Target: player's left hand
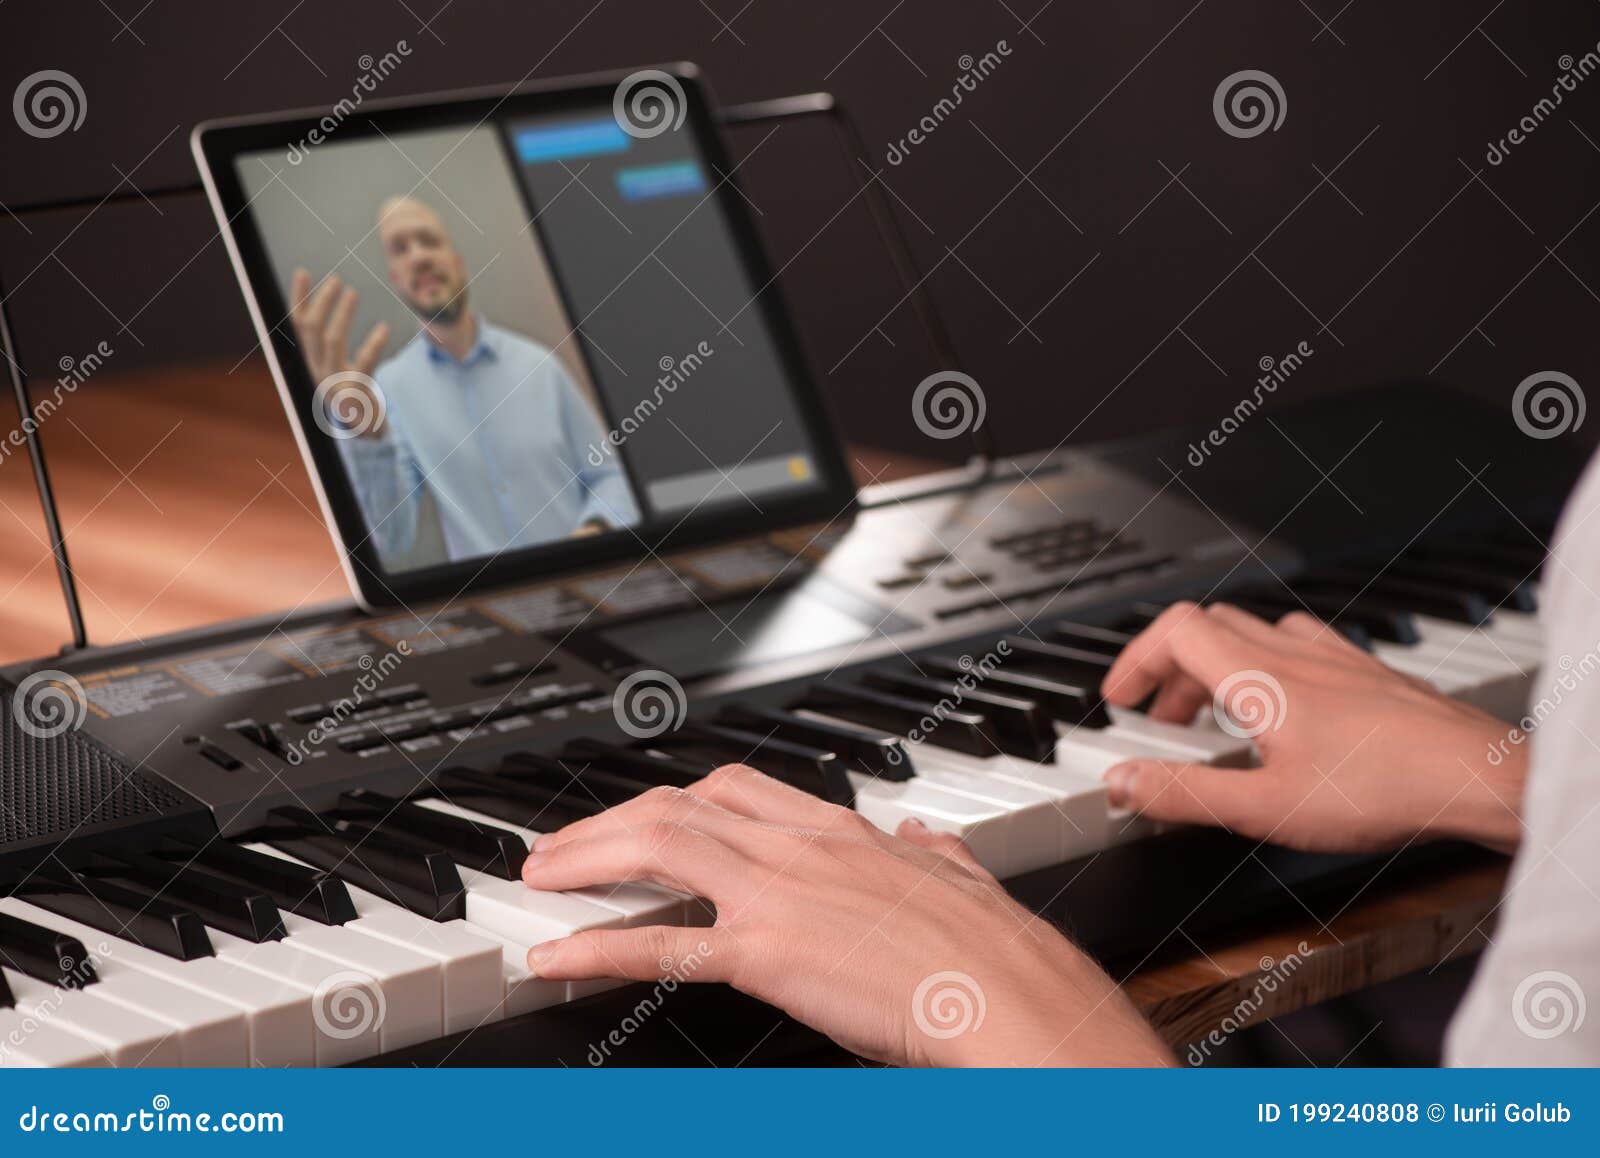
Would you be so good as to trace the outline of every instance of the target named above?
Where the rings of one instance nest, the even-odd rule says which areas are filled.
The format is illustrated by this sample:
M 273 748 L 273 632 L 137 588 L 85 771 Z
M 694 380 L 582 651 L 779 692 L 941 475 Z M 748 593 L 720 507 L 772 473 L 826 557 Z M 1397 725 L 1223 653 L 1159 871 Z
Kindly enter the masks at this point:
M 698 960 L 689 980 L 726 982 L 783 1010 L 862 1056 L 900 1065 L 1169 1064 L 1170 1054 L 1108 976 L 1053 928 L 1016 903 L 956 838 L 907 823 L 896 837 L 880 831 L 854 811 L 832 805 L 742 765 L 722 767 L 687 790 L 660 788 L 538 840 L 523 867 L 524 882 L 538 889 L 562 890 L 622 881 L 649 881 L 707 898 L 717 906 L 715 927 L 589 931 L 532 948 L 528 964 L 539 976 L 555 979 L 616 978 L 651 981 L 662 975 L 662 960 Z

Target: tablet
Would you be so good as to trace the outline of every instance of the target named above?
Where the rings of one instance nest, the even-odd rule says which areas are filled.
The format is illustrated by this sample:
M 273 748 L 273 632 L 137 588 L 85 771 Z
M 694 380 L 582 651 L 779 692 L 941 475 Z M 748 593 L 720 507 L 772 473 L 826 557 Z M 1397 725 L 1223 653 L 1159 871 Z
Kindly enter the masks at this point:
M 403 102 L 368 100 L 360 86 L 335 108 L 204 123 L 193 132 L 192 150 L 357 601 L 373 609 L 451 595 L 589 564 L 850 513 L 854 489 L 694 66 L 679 65 Z

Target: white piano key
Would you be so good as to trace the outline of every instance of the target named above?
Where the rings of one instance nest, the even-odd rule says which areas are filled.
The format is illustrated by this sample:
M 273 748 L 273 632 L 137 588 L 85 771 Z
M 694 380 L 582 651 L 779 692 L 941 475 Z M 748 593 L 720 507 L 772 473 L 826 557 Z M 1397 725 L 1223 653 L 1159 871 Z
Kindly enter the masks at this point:
M 444 1032 L 448 1034 L 492 1020 L 503 996 L 500 947 L 474 935 L 462 920 L 437 923 L 368 891 L 347 883 L 347 891 L 359 916 L 342 927 L 416 952 L 437 962 L 441 974 Z M 250 847 L 295 863 L 305 863 L 266 845 Z
M 1054 861 L 1065 861 L 1097 851 L 1111 843 L 1106 786 L 1099 778 L 1059 764 L 1025 760 L 1002 755 L 982 758 L 941 752 L 945 759 L 955 758 L 960 765 L 972 773 L 1027 787 L 1046 794 L 1056 818 L 1057 854 Z M 920 778 L 925 765 L 919 754 L 912 758 Z
M 1064 860 L 1063 850 L 1068 844 L 1067 826 L 1051 792 L 1015 779 L 992 775 L 991 769 L 1017 762 L 1001 753 L 989 758 L 967 757 L 938 747 L 932 741 L 914 744 L 909 751 L 917 780 L 1004 810 L 1007 872 L 1015 875 Z M 988 759 L 987 767 L 971 766 Z
M 176 1030 L 167 1024 L 98 996 L 93 985 L 80 990 L 70 990 L 54 987 L 6 968 L 3 973 L 18 1003 L 30 1006 L 55 1024 L 91 1042 L 103 1052 L 111 1064 L 118 1067 L 175 1067 L 182 1065 L 183 1057 Z
M 1545 634 L 1538 618 L 1532 614 L 1502 609 L 1495 612 L 1490 625 L 1487 630 L 1498 638 L 1514 638 L 1531 644 L 1536 648 L 1542 647 Z
M 207 929 L 219 960 L 301 993 L 311 1025 L 314 1064 L 320 1066 L 342 1065 L 381 1053 L 384 1047 L 377 1016 L 366 1016 L 366 1008 L 377 1009 L 378 981 L 338 963 L 282 941 L 256 943 L 213 929 Z M 388 1001 L 383 999 L 385 1016 Z
M 263 1067 L 306 1066 L 316 1064 L 310 991 L 289 986 L 209 956 L 184 963 L 134 943 L 114 938 L 95 929 L 14 898 L 2 898 L 0 910 L 75 937 L 83 943 L 98 967 L 113 959 L 117 967 L 132 970 L 172 987 L 175 993 L 198 1002 L 209 998 L 239 1011 L 245 1019 L 249 1034 L 249 1064 Z
M 1459 651 L 1484 657 L 1502 665 L 1526 672 L 1535 670 L 1542 659 L 1542 642 L 1537 638 L 1529 639 L 1514 631 L 1503 630 L 1502 620 L 1509 613 L 1497 611 L 1488 624 L 1477 627 L 1471 627 L 1422 615 L 1414 616 L 1422 643 L 1444 645 L 1448 648 L 1459 647 Z
M 482 935 L 494 939 L 502 948 L 502 971 L 504 994 L 501 1016 L 508 1018 L 524 1013 L 564 1003 L 594 990 L 592 983 L 573 983 L 536 977 L 529 969 L 527 963 L 528 946 L 488 930 L 478 930 Z
M 1231 735 L 1219 727 L 1215 729 L 1198 729 L 1192 726 L 1157 720 L 1135 710 L 1112 705 L 1106 709 L 1112 721 L 1111 734 L 1129 738 L 1157 751 L 1171 750 L 1174 758 L 1193 763 L 1204 763 L 1219 767 L 1248 767 L 1256 761 L 1252 742 Z M 1080 734 L 1084 729 L 1073 729 L 1073 734 Z
M 29 1008 L 20 1006 L 12 1009 L 0 1009 L 0 1069 L 57 1068 L 102 1068 L 111 1064 L 103 1051 L 93 1043 L 39 1017 Z
M 249 1061 L 249 1037 L 244 1014 L 221 1002 L 192 991 L 183 991 L 130 969 L 120 969 L 111 961 L 100 968 L 100 981 L 89 989 L 94 995 L 162 1023 L 176 1035 L 184 1067 L 245 1067 Z
M 244 1012 L 205 994 L 179 987 L 140 972 L 124 962 L 102 934 L 99 941 L 83 942 L 99 980 L 90 989 L 95 995 L 163 1023 L 176 1032 L 185 1066 L 241 1067 L 249 1064 L 249 1029 Z M 33 922 L 66 933 L 54 923 Z M 89 947 L 105 945 L 108 951 L 103 953 Z
M 1372 654 L 1396 671 L 1424 680 L 1446 695 L 1455 695 L 1469 691 L 1481 682 L 1473 673 L 1448 663 L 1441 663 L 1414 654 L 1409 647 L 1380 641 L 1373 644 Z
M 932 830 L 952 833 L 963 839 L 981 863 L 999 877 L 1011 873 L 1005 829 L 1005 813 L 1003 809 L 971 797 L 949 791 L 916 778 L 899 782 L 884 781 L 862 772 L 847 772 L 856 793 L 856 811 L 880 828 L 893 833 L 905 819 L 915 818 Z
M 630 925 L 674 925 L 705 924 L 705 908 L 685 893 L 661 887 L 651 882 L 622 882 L 615 884 L 594 886 L 567 891 L 567 895 L 597 904 L 629 918 Z M 504 822 L 440 801 L 419 801 L 420 804 L 441 812 L 512 831 L 529 847 L 541 833 Z

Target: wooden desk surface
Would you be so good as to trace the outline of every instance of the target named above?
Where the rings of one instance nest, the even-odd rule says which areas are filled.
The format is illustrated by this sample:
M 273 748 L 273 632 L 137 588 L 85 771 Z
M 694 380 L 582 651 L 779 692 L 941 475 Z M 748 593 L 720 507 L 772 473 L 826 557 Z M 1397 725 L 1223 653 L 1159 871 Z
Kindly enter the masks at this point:
M 346 597 L 347 590 L 273 387 L 262 363 L 252 360 L 230 373 L 227 365 L 172 368 L 117 377 L 106 372 L 71 395 L 40 427 L 82 591 L 90 637 L 97 642 L 138 639 L 230 618 L 309 606 Z M 1506 866 L 1498 863 L 1440 871 L 1398 886 L 1380 878 L 1324 928 L 1311 918 L 1293 916 L 1245 931 L 1170 947 L 1128 977 L 1127 991 L 1175 1045 L 1293 1010 L 1482 949 L 1503 887 Z M 0 568 L 0 663 L 52 653 L 68 636 L 25 451 L 0 441 L 0 523 L 8 527 Z M 927 464 L 861 454 L 859 468 L 887 479 L 929 469 Z M 15 417 L 7 415 L 0 428 L 14 429 Z

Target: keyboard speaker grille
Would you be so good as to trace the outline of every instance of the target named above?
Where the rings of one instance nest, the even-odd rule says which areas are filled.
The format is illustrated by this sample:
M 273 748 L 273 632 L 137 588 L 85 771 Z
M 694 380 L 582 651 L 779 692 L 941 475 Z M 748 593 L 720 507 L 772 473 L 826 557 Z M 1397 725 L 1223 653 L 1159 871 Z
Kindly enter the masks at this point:
M 21 726 L 14 711 L 14 686 L 0 679 L 0 850 L 64 839 L 87 830 L 166 816 L 193 808 L 193 803 L 163 782 L 140 771 L 77 729 L 46 737 L 30 733 Z

